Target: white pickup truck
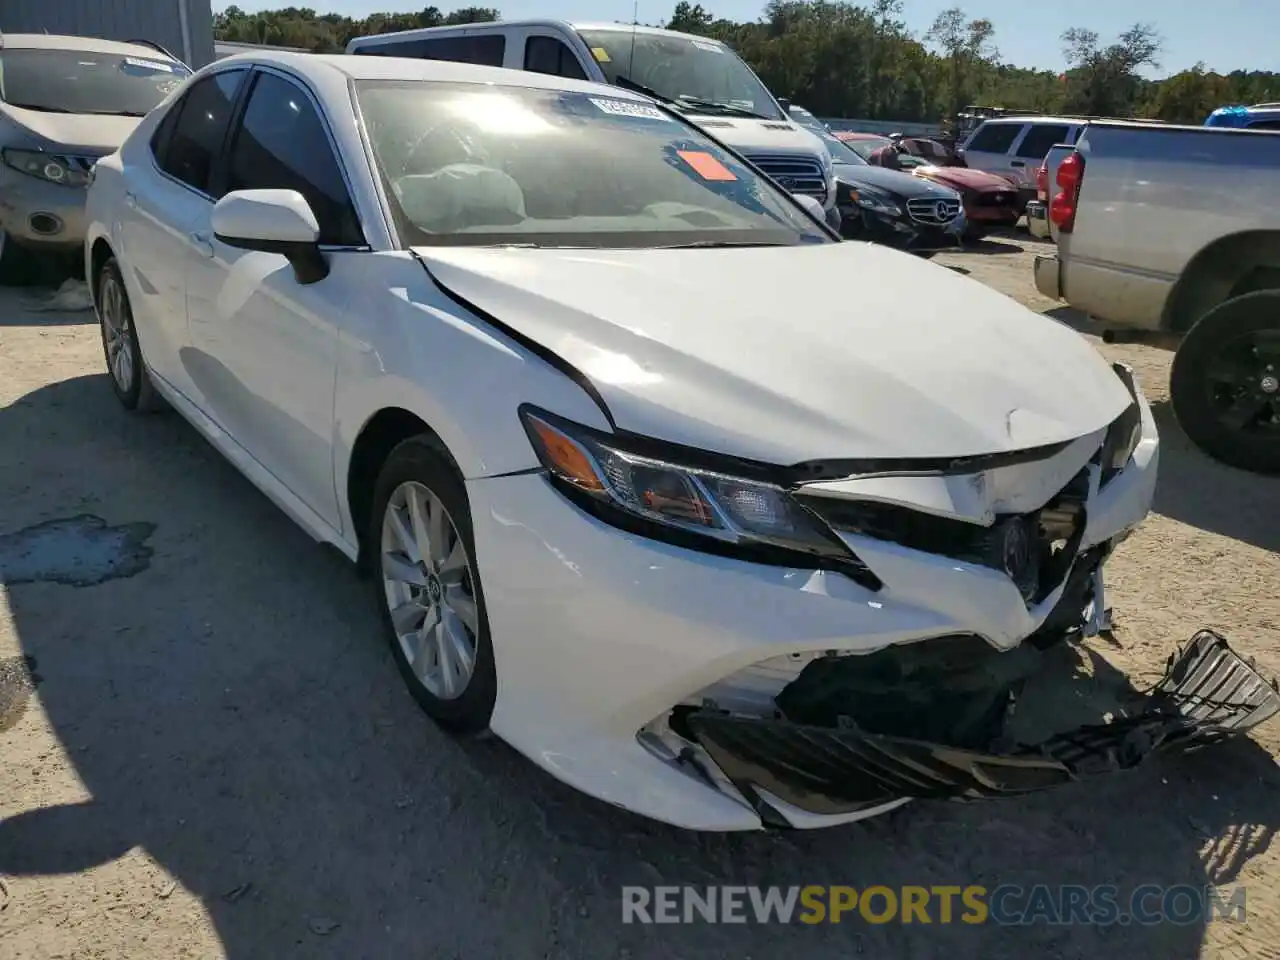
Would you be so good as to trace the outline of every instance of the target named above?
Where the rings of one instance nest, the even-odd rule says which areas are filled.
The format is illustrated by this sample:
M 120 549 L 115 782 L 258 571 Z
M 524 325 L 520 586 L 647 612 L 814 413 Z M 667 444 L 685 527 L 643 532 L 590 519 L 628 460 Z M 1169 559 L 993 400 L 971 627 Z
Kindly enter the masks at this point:
M 1109 342 L 1166 342 L 1176 346 L 1170 388 L 1173 409 L 1186 434 L 1207 453 L 1224 462 L 1255 472 L 1280 473 L 1280 132 L 1099 121 L 1089 123 L 1050 184 L 1049 217 L 1057 238 L 1057 254 L 1035 258 L 1035 284 L 1043 295 L 1065 301 L 1089 315 Z

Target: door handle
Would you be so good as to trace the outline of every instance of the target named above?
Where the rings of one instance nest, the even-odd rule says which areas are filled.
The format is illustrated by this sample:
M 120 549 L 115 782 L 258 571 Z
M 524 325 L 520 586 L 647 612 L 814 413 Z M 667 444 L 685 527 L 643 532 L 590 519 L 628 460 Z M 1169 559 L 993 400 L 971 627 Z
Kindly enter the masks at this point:
M 130 208 L 137 208 L 137 200 L 135 194 L 128 192 L 125 195 L 125 203 Z
M 196 231 L 189 234 L 192 242 L 202 255 L 208 258 L 213 258 L 214 254 L 214 250 L 210 235 L 207 233 Z
M 1021 168 L 1026 166 L 1025 162 L 1020 160 L 1015 160 L 1011 162 L 1011 166 L 1017 168 Z

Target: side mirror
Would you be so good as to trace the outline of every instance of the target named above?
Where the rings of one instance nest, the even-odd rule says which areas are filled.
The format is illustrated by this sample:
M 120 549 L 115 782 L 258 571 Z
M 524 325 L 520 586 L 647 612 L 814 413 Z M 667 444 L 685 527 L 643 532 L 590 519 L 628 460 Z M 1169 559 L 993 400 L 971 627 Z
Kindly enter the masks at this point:
M 826 222 L 826 215 L 823 206 L 814 197 L 803 194 L 793 194 L 794 199 L 813 217 L 821 222 Z
M 776 99 L 783 111 L 789 113 L 792 105 L 790 99 L 780 97 Z
M 289 260 L 300 284 L 316 283 L 328 275 L 328 265 L 319 249 L 319 226 L 315 214 L 304 197 L 298 191 L 277 189 L 236 190 L 225 195 L 216 203 L 212 212 L 212 228 L 217 239 L 228 246 L 242 249 L 281 254 Z

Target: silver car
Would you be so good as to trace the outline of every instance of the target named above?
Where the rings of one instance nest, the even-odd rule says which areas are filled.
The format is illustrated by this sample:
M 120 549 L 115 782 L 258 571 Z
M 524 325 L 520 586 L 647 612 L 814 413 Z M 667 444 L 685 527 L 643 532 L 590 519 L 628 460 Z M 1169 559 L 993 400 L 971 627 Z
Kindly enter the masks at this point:
M 0 282 L 20 282 L 32 267 L 33 256 L 80 255 L 85 231 L 83 209 L 90 171 L 97 159 L 116 150 L 142 117 L 179 86 L 191 71 L 183 64 L 157 48 L 141 43 L 125 43 L 69 36 L 0 34 Z

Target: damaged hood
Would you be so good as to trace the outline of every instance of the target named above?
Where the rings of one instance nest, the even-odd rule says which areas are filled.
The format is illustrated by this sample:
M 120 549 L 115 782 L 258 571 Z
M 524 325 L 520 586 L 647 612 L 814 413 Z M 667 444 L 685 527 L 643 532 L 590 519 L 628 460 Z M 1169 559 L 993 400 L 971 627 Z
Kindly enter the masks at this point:
M 1106 427 L 1132 402 L 1127 390 L 1101 356 L 1077 333 L 972 280 L 907 254 L 860 242 L 808 246 L 728 249 L 606 250 L 427 247 L 414 249 L 438 285 L 573 365 L 592 381 L 620 429 L 694 447 L 781 465 L 822 458 L 952 457 L 1013 451 L 1071 440 Z

